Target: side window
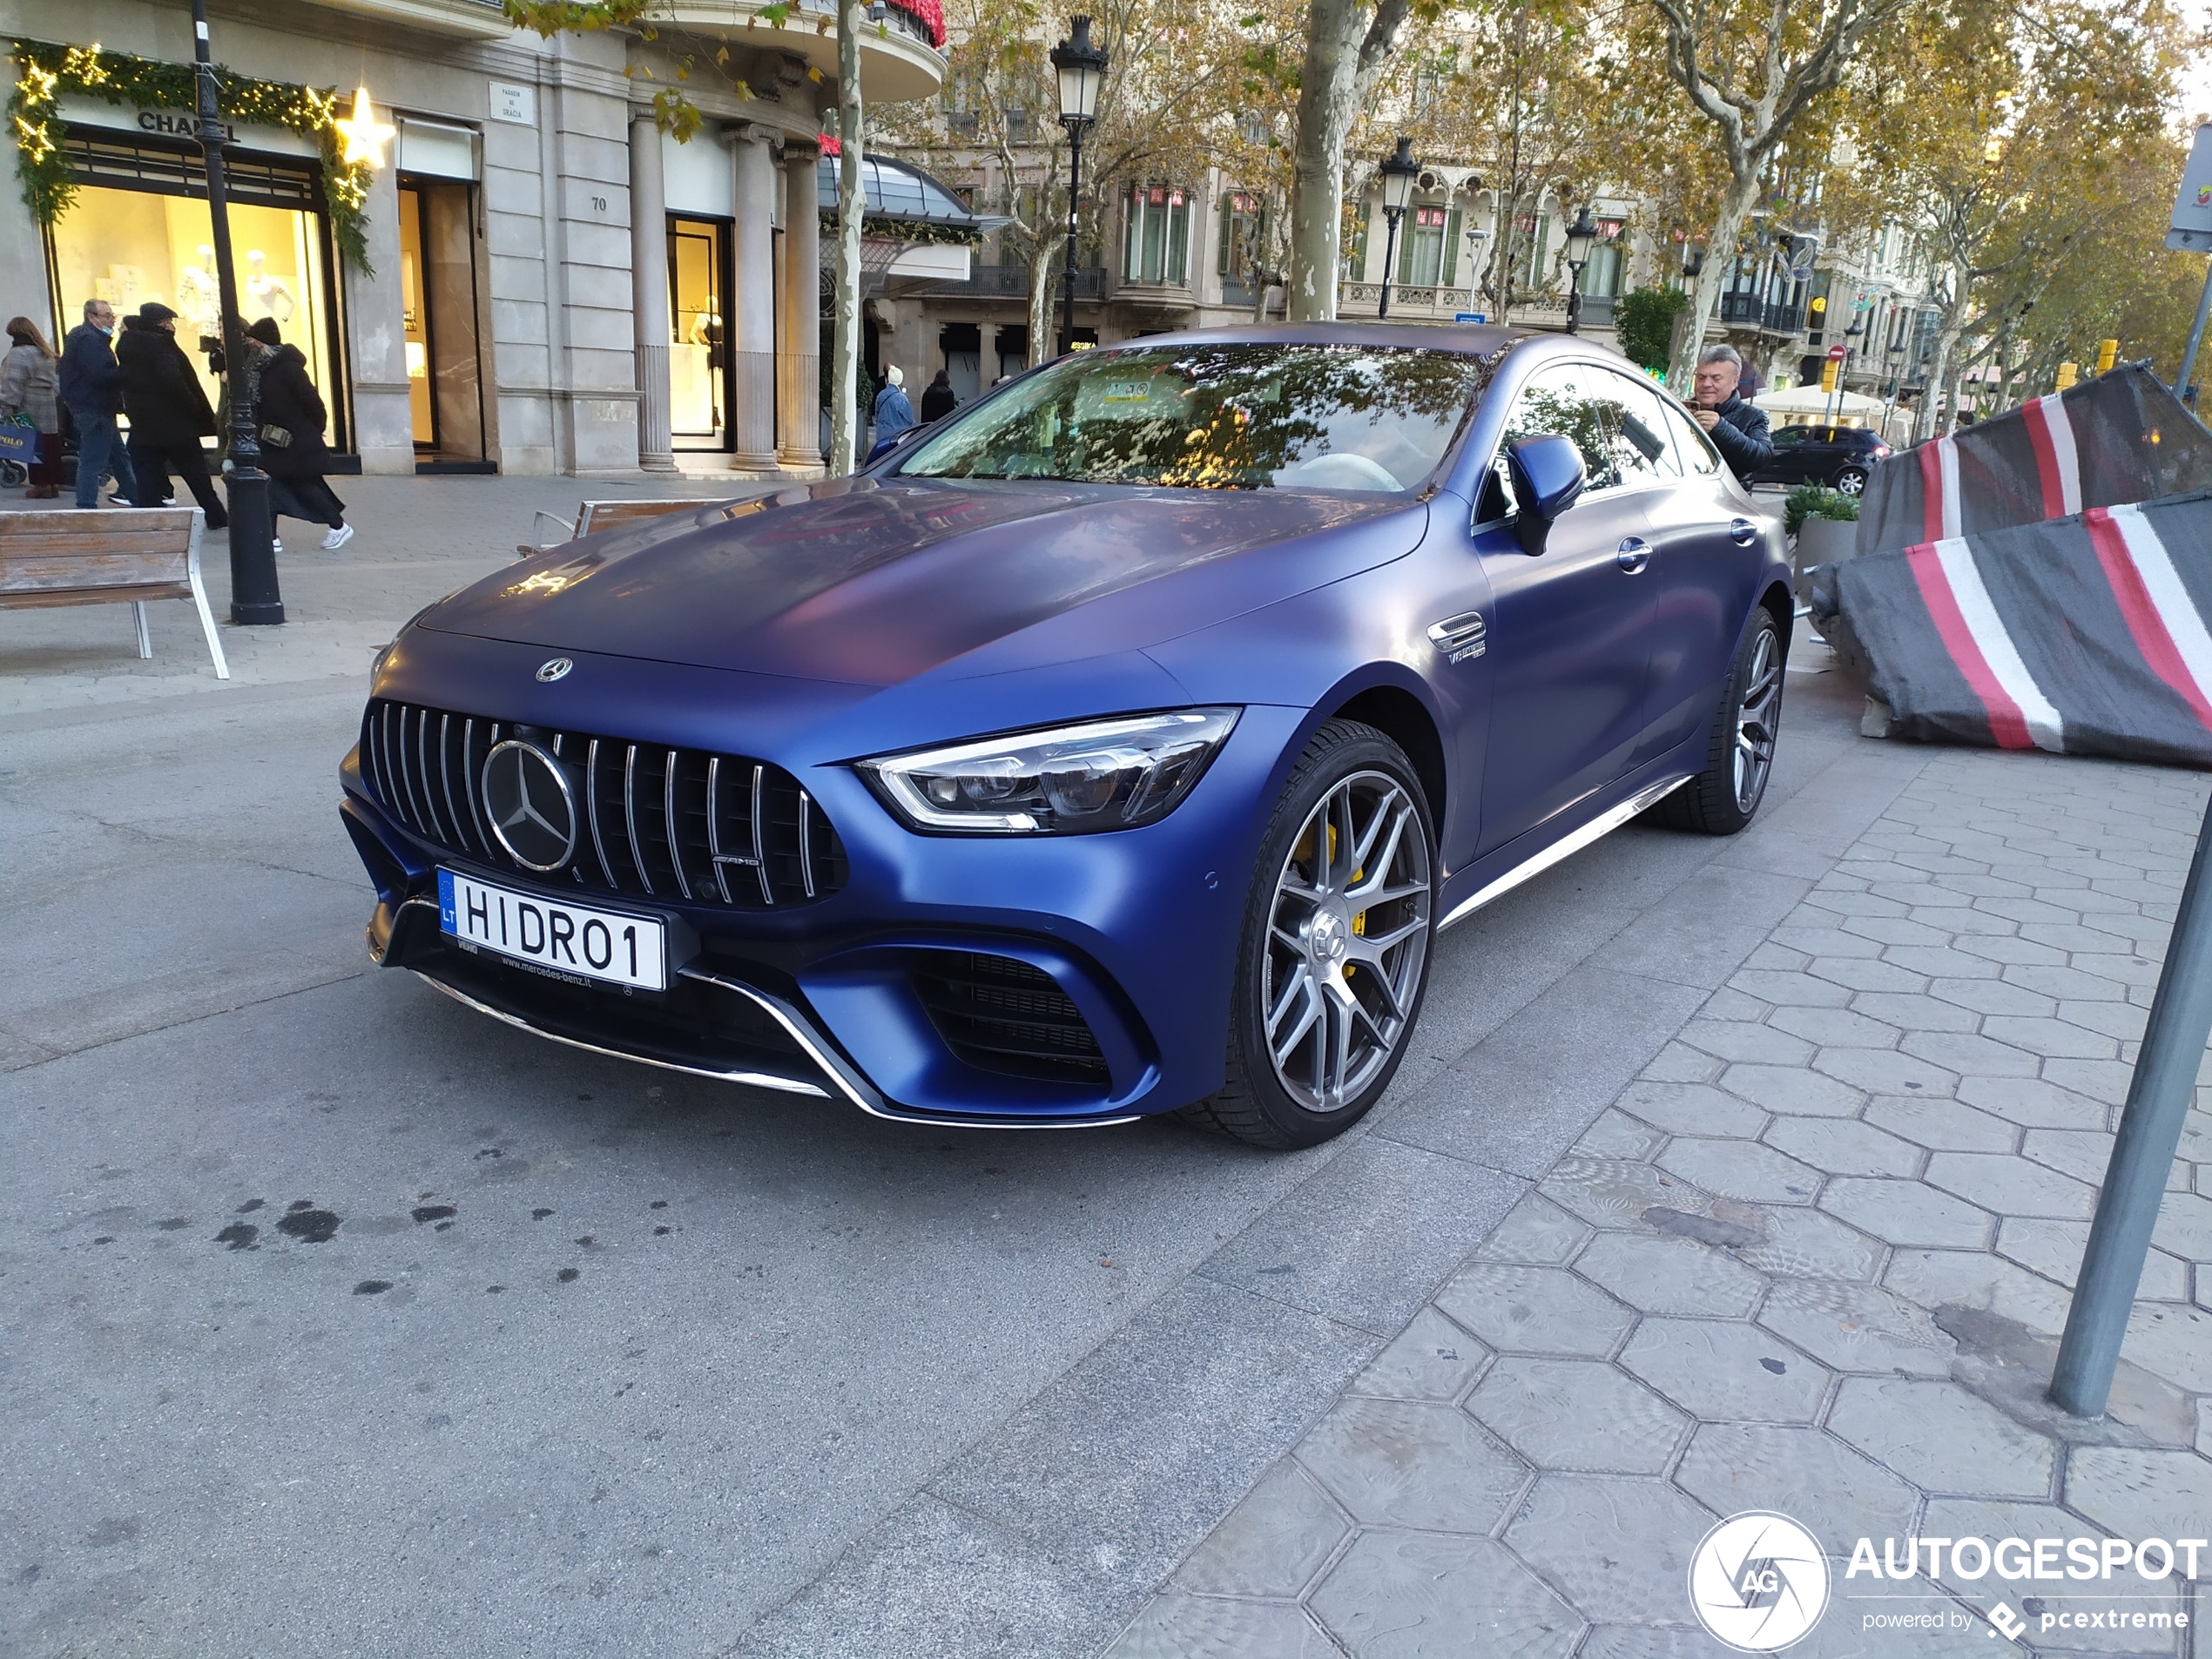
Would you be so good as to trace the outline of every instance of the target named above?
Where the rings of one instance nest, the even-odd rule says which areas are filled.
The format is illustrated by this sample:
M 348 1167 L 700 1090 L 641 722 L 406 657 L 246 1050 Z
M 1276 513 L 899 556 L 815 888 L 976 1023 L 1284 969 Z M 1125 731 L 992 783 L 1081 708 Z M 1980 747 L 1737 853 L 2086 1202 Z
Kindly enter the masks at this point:
M 1793 447 L 1805 442 L 1811 435 L 1811 428 L 1800 426 L 1788 426 L 1775 429 L 1770 433 L 1771 440 L 1777 448 Z
M 1679 477 L 1683 474 L 1667 433 L 1665 417 L 1656 394 L 1649 384 L 1615 372 L 1598 370 L 1590 375 L 1607 406 L 1615 469 L 1624 483 L 1635 484 Z
M 1662 398 L 1661 401 L 1683 472 L 1690 475 L 1710 475 L 1719 471 L 1721 462 L 1718 452 L 1695 421 L 1673 400 Z
M 1592 494 L 1620 484 L 1606 404 L 1590 394 L 1590 382 L 1598 371 L 1571 364 L 1558 364 L 1540 369 L 1521 387 L 1501 439 L 1477 512 L 1478 522 L 1505 516 L 1515 510 L 1506 455 L 1507 447 L 1518 439 L 1540 435 L 1563 435 L 1575 443 L 1581 453 L 1588 479 L 1585 494 Z

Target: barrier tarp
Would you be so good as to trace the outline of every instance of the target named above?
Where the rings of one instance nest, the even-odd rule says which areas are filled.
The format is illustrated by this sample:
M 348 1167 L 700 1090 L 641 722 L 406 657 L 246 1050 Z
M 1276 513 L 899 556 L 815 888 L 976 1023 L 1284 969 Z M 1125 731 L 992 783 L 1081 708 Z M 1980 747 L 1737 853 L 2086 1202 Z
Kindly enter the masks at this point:
M 1895 456 L 1875 469 L 1862 499 L 1856 551 L 1862 556 L 2053 520 L 2097 507 L 2111 508 L 2212 488 L 2212 435 L 2146 367 L 2128 365 Z
M 1826 568 L 1814 610 L 1842 612 L 1832 621 L 1868 668 L 1871 693 L 1889 705 L 1898 735 L 2212 767 L 2212 489 L 1968 535 L 1919 539 L 1912 545 L 1865 554 Z

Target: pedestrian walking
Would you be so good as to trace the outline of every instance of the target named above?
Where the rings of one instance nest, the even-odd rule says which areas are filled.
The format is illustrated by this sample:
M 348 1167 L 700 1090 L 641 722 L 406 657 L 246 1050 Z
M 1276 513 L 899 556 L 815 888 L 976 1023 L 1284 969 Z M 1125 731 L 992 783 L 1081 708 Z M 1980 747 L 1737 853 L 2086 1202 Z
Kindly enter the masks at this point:
M 879 444 L 895 438 L 917 424 L 914 410 L 903 389 L 903 371 L 893 364 L 886 371 L 886 384 L 875 399 L 873 408 L 874 442 Z
M 188 358 L 174 339 L 178 313 L 158 301 L 141 306 L 138 328 L 125 328 L 116 347 L 125 412 L 131 424 L 128 450 L 136 487 L 132 498 L 137 507 L 160 506 L 170 495 L 172 469 L 180 476 L 204 512 L 210 529 L 227 527 L 227 513 L 212 480 L 200 440 L 216 433 L 214 413 Z
M 108 300 L 94 299 L 84 303 L 82 322 L 64 340 L 58 376 L 60 400 L 70 411 L 78 435 L 78 462 L 74 504 L 80 509 L 96 509 L 104 476 L 113 475 L 118 495 L 127 500 L 134 495 L 134 476 L 116 421 L 123 408 L 120 375 L 112 343 L 117 327 L 116 314 Z
M 1717 344 L 1702 352 L 1694 374 L 1693 417 L 1708 434 L 1739 482 L 1748 482 L 1751 474 L 1772 457 L 1774 450 L 1767 415 L 1737 393 L 1743 366 L 1741 356 L 1730 347 Z
M 327 526 L 322 548 L 335 551 L 352 539 L 355 531 L 344 521 L 344 504 L 327 484 L 325 473 L 328 453 L 323 435 L 328 421 L 326 407 L 307 371 L 305 356 L 297 347 L 283 342 L 276 320 L 264 317 L 246 329 L 246 338 L 259 347 L 258 361 L 248 374 L 259 373 L 255 406 L 263 470 L 270 476 L 272 517 L 287 516 Z
M 26 317 L 16 316 L 5 325 L 11 345 L 0 361 L 0 418 L 28 417 L 36 428 L 35 456 L 29 467 L 28 499 L 54 499 L 59 495 L 61 449 L 57 401 L 58 364 L 38 327 Z
M 933 423 L 954 411 L 958 406 L 959 399 L 949 383 L 948 370 L 941 368 L 923 394 L 920 411 L 921 420 L 924 424 Z

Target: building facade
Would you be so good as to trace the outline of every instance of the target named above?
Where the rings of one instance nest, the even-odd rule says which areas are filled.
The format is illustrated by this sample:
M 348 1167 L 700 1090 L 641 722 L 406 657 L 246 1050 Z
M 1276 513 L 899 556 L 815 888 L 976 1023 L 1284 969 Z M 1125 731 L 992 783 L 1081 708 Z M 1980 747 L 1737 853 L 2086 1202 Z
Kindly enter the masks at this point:
M 602 475 L 677 468 L 769 475 L 818 470 L 820 335 L 819 133 L 834 101 L 833 10 L 813 0 L 761 21 L 751 3 L 678 4 L 653 42 L 615 31 L 546 39 L 512 29 L 492 0 L 250 0 L 212 11 L 214 57 L 239 76 L 277 88 L 368 89 L 377 121 L 393 132 L 359 212 L 366 259 L 348 260 L 334 224 L 324 152 L 314 137 L 282 125 L 231 125 L 232 234 L 243 311 L 271 317 L 303 351 L 333 412 L 332 445 L 367 470 Z M 68 209 L 39 224 L 18 186 L 26 152 L 10 143 L 0 186 L 0 305 L 67 330 L 93 296 L 127 310 L 156 300 L 179 311 L 187 345 L 220 325 L 196 125 L 185 111 L 64 89 L 48 125 L 78 185 Z M 192 62 L 190 11 L 144 0 L 0 0 L 0 39 L 102 49 L 167 66 Z M 883 6 L 863 45 L 863 93 L 873 103 L 934 96 L 943 77 L 942 29 L 921 0 Z M 651 98 L 679 85 L 705 118 L 687 144 L 660 131 Z

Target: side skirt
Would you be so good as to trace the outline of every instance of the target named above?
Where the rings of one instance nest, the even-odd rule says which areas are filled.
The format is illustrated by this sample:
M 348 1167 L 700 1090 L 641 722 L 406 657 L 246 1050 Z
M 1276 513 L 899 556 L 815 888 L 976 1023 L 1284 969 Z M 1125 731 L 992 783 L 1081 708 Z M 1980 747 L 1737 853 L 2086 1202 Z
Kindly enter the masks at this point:
M 1441 932 L 1508 892 L 1580 852 L 1645 811 L 1695 776 L 1687 773 L 1646 787 L 1497 877 L 1450 909 L 1437 926 Z

